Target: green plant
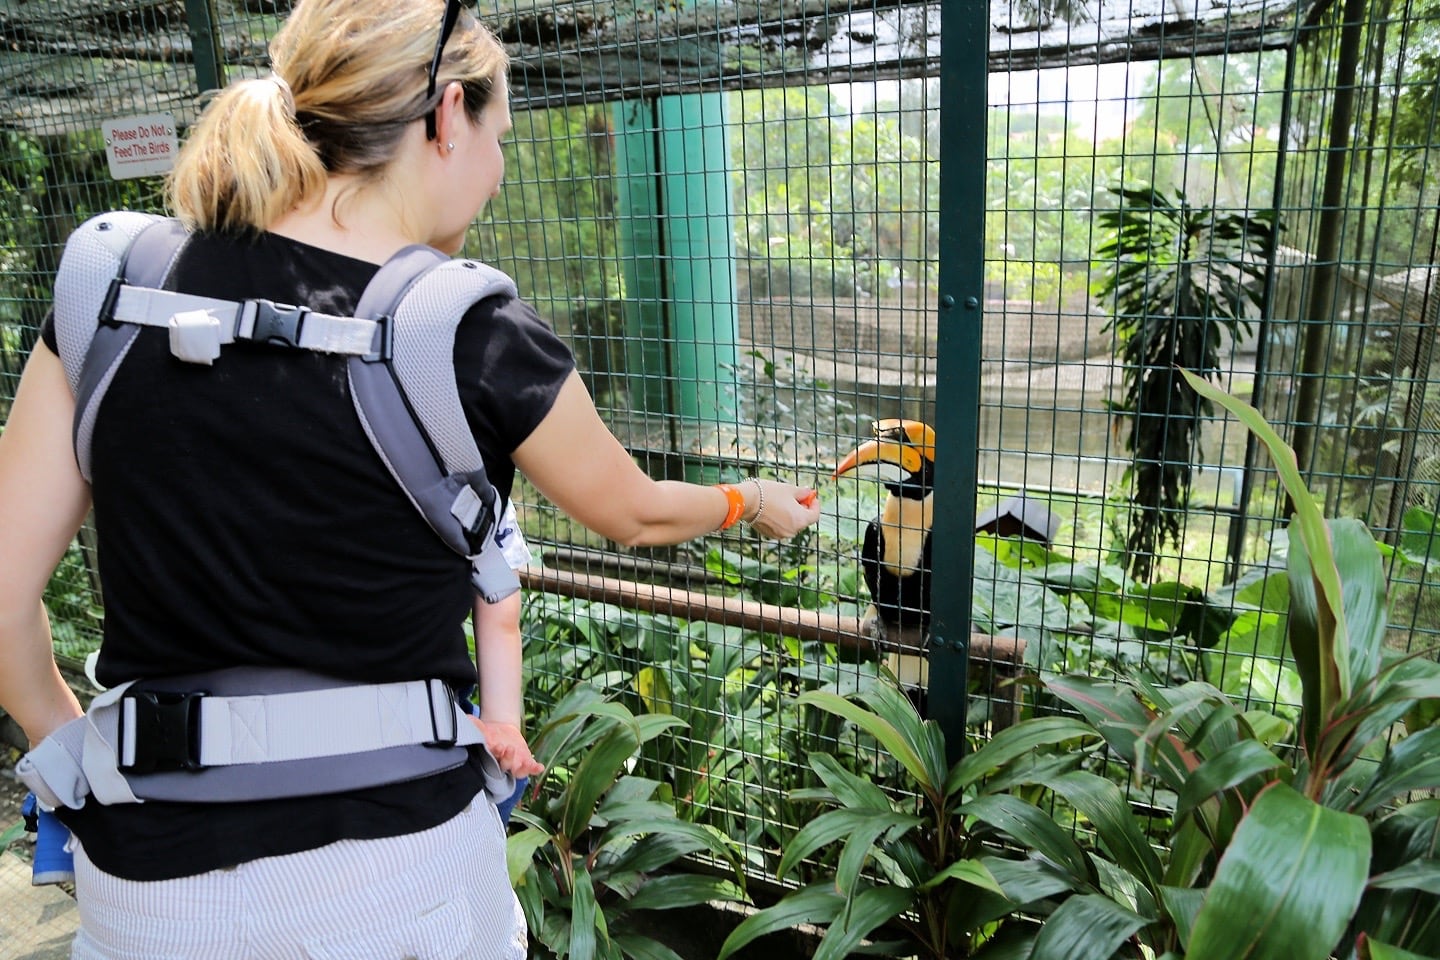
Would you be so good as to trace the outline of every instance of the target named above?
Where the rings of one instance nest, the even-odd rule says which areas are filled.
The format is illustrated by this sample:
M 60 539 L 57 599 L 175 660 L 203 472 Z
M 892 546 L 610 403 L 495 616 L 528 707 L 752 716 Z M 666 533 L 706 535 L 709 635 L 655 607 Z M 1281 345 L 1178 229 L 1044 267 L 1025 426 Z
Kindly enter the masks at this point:
M 17 822 L 0 832 L 0 855 L 8 850 L 10 846 L 24 834 L 26 828 L 23 820 Z
M 802 695 L 801 701 L 851 721 L 901 762 L 915 791 L 897 798 L 820 752 L 809 759 L 824 786 L 803 793 L 834 807 L 805 826 L 787 848 L 779 870 L 781 878 L 816 854 L 828 865 L 823 876 L 742 922 L 721 947 L 720 960 L 762 935 L 806 921 L 827 928 L 814 960 L 838 960 L 858 950 L 889 956 L 918 956 L 937 959 L 995 955 L 1009 941 L 1012 925 L 1024 933 L 1031 927 L 1019 915 L 1056 912 L 1056 901 L 1080 889 L 1093 898 L 1100 893 L 1100 874 L 1092 857 L 1047 815 L 1012 788 L 1029 775 L 1074 764 L 1078 744 L 1099 742 L 1101 736 L 1089 723 L 1069 717 L 1036 718 L 1003 731 L 978 751 L 953 765 L 946 765 L 944 736 L 935 722 L 921 719 L 909 701 L 894 688 L 879 686 L 846 697 L 824 690 Z M 1097 928 L 1086 934 L 1076 926 L 1077 939 L 1067 941 L 1067 957 L 1105 958 L 1113 952 L 1111 931 Z M 1119 793 L 1113 785 L 1094 777 L 1090 790 Z M 1037 761 L 1038 748 L 1060 746 L 1058 754 Z M 1027 852 L 1019 857 L 1001 847 L 1002 840 Z
M 1172 197 L 1156 187 L 1136 189 L 1112 187 L 1121 205 L 1095 215 L 1100 226 L 1111 234 L 1094 252 L 1106 270 L 1096 295 L 1111 302 L 1112 319 L 1105 329 L 1114 331 L 1124 366 L 1124 397 L 1114 410 L 1131 421 L 1125 445 L 1133 457 L 1129 473 L 1133 488 L 1132 526 L 1126 544 L 1129 567 L 1137 579 L 1149 579 L 1159 546 L 1178 539 L 1203 417 L 1210 413 L 1210 402 L 1178 376 L 1176 367 L 1209 377 L 1218 374 L 1222 329 L 1236 339 L 1249 328 L 1248 315 L 1262 307 L 1265 255 L 1273 239 L 1273 218 L 1267 214 L 1240 215 L 1191 204 L 1182 191 Z
M 919 720 L 902 696 L 875 690 L 855 695 L 869 710 L 834 694 L 814 692 L 801 699 L 851 720 L 901 761 L 920 799 L 901 800 L 817 754 L 810 762 L 826 786 L 812 793 L 836 807 L 799 832 L 782 861 L 782 873 L 807 856 L 829 865 L 829 874 L 742 923 L 722 949 L 722 958 L 763 932 L 801 920 L 827 925 L 819 956 L 840 957 L 869 939 L 868 952 L 932 957 L 1074 958 L 1148 957 L 1169 960 L 1241 957 L 1308 960 L 1440 956 L 1440 799 L 1405 800 L 1413 791 L 1440 788 L 1440 727 L 1428 724 L 1440 707 L 1440 667 L 1430 660 L 1385 650 L 1385 587 L 1377 544 L 1357 520 L 1325 520 L 1300 480 L 1292 452 L 1254 410 L 1187 373 L 1194 388 L 1232 411 L 1269 448 L 1297 511 L 1290 525 L 1288 646 L 1303 688 L 1297 725 L 1262 710 L 1241 711 L 1212 684 L 1169 685 L 1049 675 L 1043 689 L 1079 715 L 1035 718 L 1009 728 L 947 771 L 941 731 Z
M 646 911 L 687 907 L 711 901 L 744 899 L 741 874 L 734 872 L 734 880 L 676 870 L 681 859 L 698 853 L 733 869 L 735 862 L 731 842 L 716 830 L 677 818 L 670 789 L 660 782 L 625 773 L 639 748 L 682 722 L 665 714 L 635 715 L 594 687 L 578 684 L 556 704 L 532 741 L 535 755 L 548 769 L 523 808 L 513 815 L 519 829 L 509 836 L 507 866 L 533 938 L 552 956 L 571 960 L 676 958 L 674 953 L 644 932 Z

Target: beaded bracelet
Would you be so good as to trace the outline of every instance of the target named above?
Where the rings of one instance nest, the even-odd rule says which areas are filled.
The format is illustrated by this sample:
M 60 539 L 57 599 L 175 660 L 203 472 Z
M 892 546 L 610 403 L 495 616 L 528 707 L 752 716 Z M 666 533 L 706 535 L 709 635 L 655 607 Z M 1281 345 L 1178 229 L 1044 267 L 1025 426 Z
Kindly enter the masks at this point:
M 761 519 L 763 512 L 765 501 L 763 487 L 757 477 L 749 477 L 748 482 L 753 483 L 757 492 L 757 508 L 755 514 L 748 522 L 752 526 Z
M 745 502 L 743 494 L 736 486 L 721 483 L 716 485 L 717 489 L 721 490 L 727 498 L 727 514 L 719 529 L 724 530 L 733 526 L 740 518 L 744 512 Z

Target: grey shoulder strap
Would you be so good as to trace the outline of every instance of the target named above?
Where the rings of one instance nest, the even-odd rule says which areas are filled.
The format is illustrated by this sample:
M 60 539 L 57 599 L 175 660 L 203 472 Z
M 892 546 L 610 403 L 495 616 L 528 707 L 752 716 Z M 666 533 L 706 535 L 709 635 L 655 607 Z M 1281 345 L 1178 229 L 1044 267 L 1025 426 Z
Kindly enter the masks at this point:
M 390 472 L 444 543 L 471 561 L 473 585 L 491 603 L 519 590 L 519 580 L 493 537 L 503 506 L 485 474 L 483 461 L 461 406 L 453 360 L 456 329 L 465 312 L 478 301 L 493 294 L 517 292 L 513 281 L 504 273 L 477 261 L 450 259 L 432 248 L 418 245 L 403 249 L 382 267 L 363 294 L 355 312 L 359 318 L 382 320 L 372 355 L 349 360 L 350 390 L 362 425 Z
M 213 349 L 239 335 L 305 349 L 348 352 L 352 397 L 362 425 L 379 455 L 415 507 L 450 548 L 471 561 L 474 587 L 491 603 L 519 590 L 519 582 L 493 535 L 503 507 L 487 478 L 456 389 L 453 351 L 456 328 L 469 307 L 490 294 L 517 292 L 513 281 L 502 272 L 476 261 L 454 260 L 423 244 L 404 248 L 382 266 L 363 293 L 355 315 L 364 320 L 365 344 L 353 346 L 352 318 L 321 317 L 299 308 L 262 302 L 227 303 L 169 294 L 159 289 L 189 235 L 177 220 L 119 211 L 89 220 L 68 239 L 55 287 L 56 343 L 76 398 L 75 451 L 82 476 L 90 480 L 90 441 L 96 414 L 111 379 L 142 325 L 174 324 L 168 310 L 198 308 Z M 329 335 L 318 337 L 257 323 L 252 307 L 258 303 Z M 222 333 L 217 312 L 234 319 Z M 347 345 L 336 347 L 336 332 Z
M 142 213 L 119 211 L 94 217 L 76 229 L 66 243 L 54 287 L 54 322 L 59 355 L 75 396 L 74 445 L 80 473 L 90 480 L 90 442 L 97 410 L 112 377 L 138 333 L 138 326 L 101 323 L 118 288 L 124 284 L 152 287 L 161 285 L 189 235 L 178 221 Z

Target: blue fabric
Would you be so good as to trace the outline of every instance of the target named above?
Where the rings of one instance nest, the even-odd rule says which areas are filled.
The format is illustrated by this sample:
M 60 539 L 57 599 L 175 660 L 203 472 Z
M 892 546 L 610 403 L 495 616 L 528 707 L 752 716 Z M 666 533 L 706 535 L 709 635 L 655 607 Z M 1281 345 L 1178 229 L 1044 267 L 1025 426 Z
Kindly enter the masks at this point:
M 28 825 L 33 819 L 36 836 L 32 869 L 32 885 L 39 885 L 74 881 L 74 863 L 72 854 L 66 850 L 71 833 L 52 813 L 40 808 L 33 794 L 28 794 L 20 810 Z

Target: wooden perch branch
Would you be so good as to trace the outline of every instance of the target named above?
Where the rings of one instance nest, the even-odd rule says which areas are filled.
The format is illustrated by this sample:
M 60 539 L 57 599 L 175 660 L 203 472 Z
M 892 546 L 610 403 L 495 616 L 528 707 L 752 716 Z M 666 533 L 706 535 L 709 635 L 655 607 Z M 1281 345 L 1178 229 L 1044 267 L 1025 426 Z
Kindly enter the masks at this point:
M 831 643 L 872 656 L 878 654 L 873 638 L 862 626 L 861 619 L 731 597 L 723 597 L 672 587 L 545 568 L 520 570 L 521 581 L 528 589 L 689 620 L 698 620 L 812 641 Z M 971 659 L 1021 663 L 1025 644 L 1021 639 L 973 634 L 969 648 Z M 896 652 L 923 653 L 919 631 L 910 632 L 914 635 L 885 645 Z

